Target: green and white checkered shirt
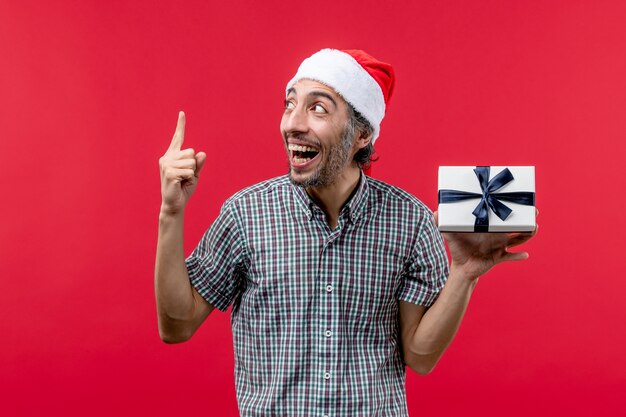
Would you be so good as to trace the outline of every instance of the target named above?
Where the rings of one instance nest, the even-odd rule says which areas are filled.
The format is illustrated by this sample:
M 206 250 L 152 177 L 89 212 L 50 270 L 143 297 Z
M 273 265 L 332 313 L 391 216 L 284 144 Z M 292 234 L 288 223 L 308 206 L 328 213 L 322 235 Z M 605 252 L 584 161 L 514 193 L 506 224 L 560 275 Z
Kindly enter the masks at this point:
M 341 211 L 337 228 L 331 230 L 321 209 L 315 205 L 302 188 L 292 185 L 286 176 L 271 179 L 241 191 L 226 201 L 220 214 L 186 262 L 192 284 L 207 301 L 223 312 L 232 304 L 232 325 L 235 354 L 235 378 L 240 414 L 247 416 L 407 416 L 404 384 L 405 366 L 402 357 L 398 318 L 398 300 L 426 306 L 433 303 L 447 279 L 448 265 L 443 241 L 433 221 L 431 211 L 413 196 L 395 187 L 362 175 L 358 188 Z

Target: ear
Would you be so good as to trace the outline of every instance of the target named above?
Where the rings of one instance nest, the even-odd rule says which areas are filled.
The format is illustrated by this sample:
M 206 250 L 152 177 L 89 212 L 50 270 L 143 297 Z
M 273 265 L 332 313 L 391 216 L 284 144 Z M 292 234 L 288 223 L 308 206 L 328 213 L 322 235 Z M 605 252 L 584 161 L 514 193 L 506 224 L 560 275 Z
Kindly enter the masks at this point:
M 365 135 L 364 132 L 359 132 L 358 136 L 355 142 L 355 147 L 357 151 L 364 148 L 371 142 L 373 135 L 374 134 Z

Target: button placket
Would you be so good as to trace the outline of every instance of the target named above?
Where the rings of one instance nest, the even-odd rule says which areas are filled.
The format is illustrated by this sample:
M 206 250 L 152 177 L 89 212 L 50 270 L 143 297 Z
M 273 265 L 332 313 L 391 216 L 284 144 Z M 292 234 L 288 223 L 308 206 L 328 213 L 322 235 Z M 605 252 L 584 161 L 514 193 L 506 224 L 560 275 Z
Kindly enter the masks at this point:
M 322 395 L 323 401 L 326 405 L 320 411 L 325 415 L 329 415 L 331 410 L 327 408 L 330 404 L 335 404 L 337 394 L 336 390 L 337 380 L 336 372 L 337 364 L 336 354 L 337 342 L 333 332 L 335 324 L 337 311 L 337 298 L 334 284 L 337 278 L 340 247 L 336 246 L 340 240 L 342 224 L 325 238 L 324 255 L 325 259 L 323 263 L 326 267 L 324 279 L 319 280 L 321 284 L 320 295 L 323 314 L 320 318 L 318 330 L 320 344 L 324 354 L 321 362 L 323 362 L 321 379 L 322 387 Z
M 318 278 L 319 285 L 318 289 L 319 305 L 317 327 L 319 333 L 317 338 L 319 359 L 318 366 L 319 384 L 320 414 L 329 415 L 328 405 L 321 404 L 335 404 L 337 397 L 337 378 L 335 374 L 337 369 L 337 356 L 338 343 L 335 333 L 337 306 L 337 301 L 335 283 L 338 279 L 337 275 L 340 270 L 340 260 L 339 253 L 341 249 L 339 244 L 343 227 L 343 219 L 340 219 L 340 223 L 336 229 L 332 231 L 326 226 L 326 233 L 322 239 L 320 250 L 320 258 Z

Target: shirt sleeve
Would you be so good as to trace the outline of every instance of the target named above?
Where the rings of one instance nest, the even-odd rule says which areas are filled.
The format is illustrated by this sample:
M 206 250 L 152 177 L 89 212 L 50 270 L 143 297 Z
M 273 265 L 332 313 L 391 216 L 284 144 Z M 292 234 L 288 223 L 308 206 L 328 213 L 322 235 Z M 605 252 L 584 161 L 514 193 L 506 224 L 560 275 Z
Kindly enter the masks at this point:
M 241 229 L 238 224 L 234 205 L 228 203 L 223 206 L 219 216 L 204 235 L 198 245 L 186 260 L 186 266 L 191 283 L 198 293 L 212 305 L 221 311 L 226 311 L 237 296 L 239 292 L 241 280 L 245 273 L 247 262 L 246 246 Z
M 403 283 L 399 291 L 398 299 L 418 305 L 429 307 L 434 303 L 448 278 L 448 260 L 443 239 L 436 226 L 432 213 L 428 211 L 423 218 L 419 233 L 408 263 L 405 269 Z

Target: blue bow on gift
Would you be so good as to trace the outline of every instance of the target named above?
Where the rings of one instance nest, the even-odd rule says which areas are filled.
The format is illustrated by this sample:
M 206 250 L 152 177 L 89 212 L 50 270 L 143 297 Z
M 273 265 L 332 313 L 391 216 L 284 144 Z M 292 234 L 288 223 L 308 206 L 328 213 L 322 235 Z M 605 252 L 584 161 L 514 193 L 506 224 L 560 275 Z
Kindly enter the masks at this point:
M 472 213 L 476 218 L 474 232 L 488 232 L 489 224 L 489 207 L 504 222 L 513 211 L 499 200 L 501 200 L 524 205 L 535 206 L 535 192 L 522 192 L 494 193 L 515 178 L 507 167 L 489 181 L 490 171 L 490 166 L 477 166 L 474 170 L 479 182 L 483 194 L 452 190 L 439 190 L 439 203 L 451 203 L 471 199 L 480 198 L 480 201 Z

